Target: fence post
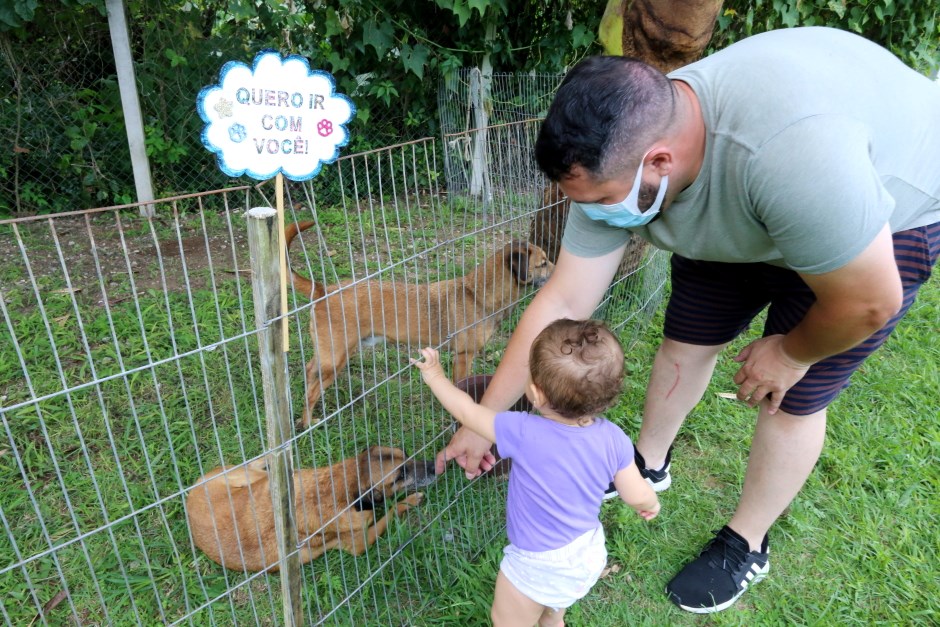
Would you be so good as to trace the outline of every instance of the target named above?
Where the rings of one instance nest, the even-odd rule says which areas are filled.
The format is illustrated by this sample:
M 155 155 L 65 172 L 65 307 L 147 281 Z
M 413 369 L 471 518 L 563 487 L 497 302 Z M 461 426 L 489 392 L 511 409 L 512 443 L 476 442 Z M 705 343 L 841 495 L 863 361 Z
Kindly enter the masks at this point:
M 255 318 L 260 350 L 268 448 L 267 465 L 279 555 L 282 559 L 280 571 L 284 624 L 288 627 L 301 626 L 300 567 L 294 511 L 293 477 L 290 447 L 283 444 L 290 440 L 291 422 L 288 399 L 287 361 L 282 332 L 270 321 L 280 316 L 280 266 L 278 238 L 277 213 L 274 208 L 258 207 L 247 211 L 249 245 Z
M 142 203 L 154 200 L 150 164 L 146 153 L 145 136 L 127 25 L 123 0 L 106 0 L 106 6 L 119 86 L 127 138 L 138 202 Z M 154 204 L 140 204 L 141 215 L 145 217 L 154 217 Z

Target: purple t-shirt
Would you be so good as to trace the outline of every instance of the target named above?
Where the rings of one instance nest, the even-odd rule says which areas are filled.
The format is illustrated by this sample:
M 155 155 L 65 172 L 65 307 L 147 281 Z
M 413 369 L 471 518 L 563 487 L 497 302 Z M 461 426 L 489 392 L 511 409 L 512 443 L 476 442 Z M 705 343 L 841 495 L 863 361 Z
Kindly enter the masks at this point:
M 604 493 L 617 472 L 629 466 L 635 460 L 631 439 L 617 426 L 600 416 L 588 427 L 568 426 L 539 416 L 521 412 L 501 412 L 495 418 L 496 443 L 500 456 L 512 459 L 507 502 L 507 531 L 510 542 L 521 550 L 544 551 L 561 548 L 599 525 L 599 514 Z

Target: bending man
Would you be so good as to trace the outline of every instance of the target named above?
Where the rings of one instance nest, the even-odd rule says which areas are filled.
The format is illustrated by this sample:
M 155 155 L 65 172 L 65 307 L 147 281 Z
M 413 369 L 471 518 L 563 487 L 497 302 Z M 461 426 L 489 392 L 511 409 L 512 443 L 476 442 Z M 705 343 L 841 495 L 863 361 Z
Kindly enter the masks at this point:
M 614 276 L 632 230 L 671 255 L 672 291 L 665 316 L 664 337 L 653 364 L 637 447 L 637 463 L 656 490 L 668 488 L 671 445 L 685 417 L 703 396 L 720 352 L 769 305 L 763 337 L 747 345 L 737 357 L 737 397 L 759 410 L 741 497 L 733 517 L 704 550 L 669 582 L 666 593 L 681 608 L 701 614 L 725 609 L 768 571 L 768 530 L 802 487 L 818 458 L 824 441 L 826 410 L 864 360 L 885 341 L 928 277 L 940 249 L 940 87 L 907 67 L 881 47 L 848 32 L 824 28 L 794 28 L 753 36 L 666 76 L 639 61 L 620 57 L 592 57 L 574 67 L 561 85 L 535 143 L 538 165 L 573 201 L 554 274 L 525 311 L 482 402 L 501 411 L 521 395 L 529 345 L 537 333 L 554 318 L 589 318 Z M 470 478 L 492 467 L 488 443 L 461 429 L 437 459 L 441 471 L 445 460 L 456 459 Z

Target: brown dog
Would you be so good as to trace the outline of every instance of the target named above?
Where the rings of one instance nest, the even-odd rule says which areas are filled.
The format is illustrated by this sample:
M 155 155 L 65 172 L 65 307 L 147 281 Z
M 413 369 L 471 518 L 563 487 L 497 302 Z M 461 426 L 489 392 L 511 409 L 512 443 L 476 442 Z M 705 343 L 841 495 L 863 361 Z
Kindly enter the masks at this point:
M 325 389 L 334 382 L 339 371 L 364 340 L 373 337 L 383 337 L 390 341 L 418 346 L 439 345 L 448 339 L 454 356 L 453 378 L 460 381 L 470 373 L 473 361 L 527 287 L 539 287 L 547 281 L 554 267 L 542 249 L 529 243 L 513 242 L 505 246 L 467 274 L 459 278 L 427 284 L 416 284 L 372 279 L 355 283 L 350 279 L 328 286 L 316 284 L 292 271 L 293 287 L 317 301 L 312 310 L 311 329 L 315 354 L 306 367 L 307 396 L 303 425 L 310 425 L 314 407 Z M 287 226 L 285 233 L 288 247 L 298 233 L 312 226 L 312 221 Z
M 410 460 L 401 449 L 373 446 L 357 456 L 327 467 L 294 471 L 293 482 L 296 526 L 301 544 L 300 563 L 306 563 L 330 549 L 338 547 L 354 555 L 361 555 L 386 529 L 391 517 L 398 515 L 419 504 L 424 496 L 420 493 L 411 494 L 400 502 L 390 505 L 384 516 L 377 520 L 374 507 L 400 491 L 426 486 L 435 479 L 433 462 Z M 199 479 L 189 492 L 186 503 L 187 516 L 194 542 L 209 558 L 225 567 L 242 571 L 279 570 L 279 560 L 267 470 L 263 460 L 243 466 L 214 469 Z
M 559 253 L 570 204 L 570 200 L 564 194 L 555 182 L 548 182 L 543 189 L 542 208 L 534 215 L 530 228 L 529 241 L 543 249 L 551 262 L 555 262 Z M 623 257 L 618 269 L 617 278 L 625 277 L 635 273 L 645 258 L 649 243 L 638 235 L 632 234 L 629 240 Z

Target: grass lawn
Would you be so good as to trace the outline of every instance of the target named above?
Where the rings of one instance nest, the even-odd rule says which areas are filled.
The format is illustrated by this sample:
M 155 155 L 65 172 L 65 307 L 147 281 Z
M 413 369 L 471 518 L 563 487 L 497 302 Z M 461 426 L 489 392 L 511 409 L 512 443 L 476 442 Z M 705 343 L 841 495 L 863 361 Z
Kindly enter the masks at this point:
M 280 624 L 279 577 L 224 570 L 191 544 L 183 507 L 192 482 L 212 467 L 247 462 L 267 449 L 250 288 L 240 274 L 241 240 L 225 235 L 245 229 L 242 219 L 223 212 L 175 212 L 149 225 L 107 214 L 21 228 L 24 244 L 0 228 L 8 258 L 0 272 L 0 521 L 0 624 Z M 673 460 L 674 485 L 662 496 L 663 514 L 648 525 L 619 501 L 603 506 L 611 563 L 620 567 L 568 613 L 569 625 L 596 626 L 698 624 L 938 624 L 939 591 L 937 581 L 938 454 L 940 405 L 940 284 L 935 278 L 888 344 L 857 373 L 854 384 L 831 408 L 827 447 L 806 487 L 771 533 L 771 574 L 731 610 L 704 619 L 679 611 L 662 594 L 665 583 L 731 515 L 740 489 L 755 412 L 718 394 L 732 391 L 733 356 L 756 331 L 727 352 L 703 401 L 679 434 Z M 485 625 L 505 535 L 502 531 L 506 482 L 488 477 L 469 484 L 453 469 L 426 490 L 426 500 L 359 558 L 334 550 L 302 569 L 305 620 L 333 625 Z M 408 364 L 408 348 L 389 344 L 360 352 L 324 397 L 323 424 L 293 433 L 292 451 L 299 466 L 326 465 L 375 444 L 398 446 L 420 459 L 432 458 L 450 436 L 451 422 Z M 396 211 L 369 212 L 375 223 L 358 230 L 327 224 L 305 272 L 318 278 L 336 273 L 366 275 L 382 266 L 395 279 L 450 276 L 514 232 L 525 234 L 529 219 L 518 211 L 490 231 L 478 226 L 478 213 L 418 202 L 405 213 L 425 221 L 395 223 Z M 651 266 L 603 306 L 629 346 L 629 380 L 621 403 L 607 415 L 636 435 L 645 388 L 662 321 L 640 316 L 636 293 L 653 294 L 663 273 Z M 299 415 L 304 393 L 304 364 L 312 355 L 307 327 L 310 306 L 296 301 L 288 363 L 293 415 Z M 475 370 L 493 372 L 515 318 L 510 318 L 486 346 Z M 395 233 L 395 247 L 374 233 Z M 62 232 L 62 243 L 51 246 L 49 237 Z M 27 275 L 20 245 L 32 262 Z M 75 285 L 62 282 L 67 269 Z
M 733 355 L 758 333 L 754 330 L 740 339 L 723 355 L 707 394 L 679 432 L 673 459 L 673 486 L 661 495 L 663 511 L 653 523 L 645 523 L 620 501 L 606 503 L 601 515 L 607 532 L 610 561 L 621 569 L 602 581 L 565 616 L 570 626 L 677 625 L 931 625 L 940 623 L 940 570 L 937 566 L 940 471 L 940 282 L 936 277 L 923 288 L 917 302 L 886 345 L 857 372 L 851 385 L 830 408 L 827 441 L 818 465 L 790 508 L 771 530 L 771 569 L 769 577 L 745 594 L 732 609 L 703 618 L 677 609 L 662 594 L 666 583 L 730 517 L 738 500 L 756 412 L 717 394 L 732 391 Z M 492 588 L 501 555 L 501 546 L 492 546 L 481 561 L 467 565 L 467 572 L 428 612 L 424 625 L 486 625 Z M 658 340 L 659 316 L 628 356 L 632 376 L 622 403 L 609 415 L 634 436 L 638 431 L 645 384 Z

